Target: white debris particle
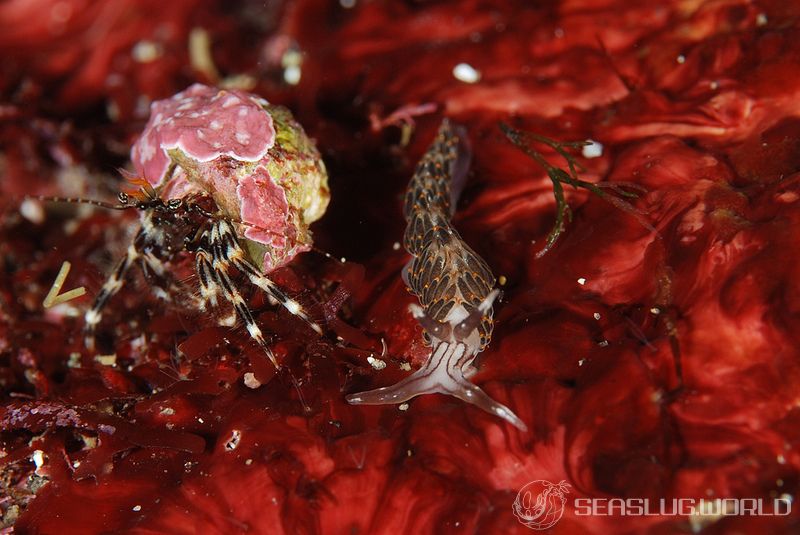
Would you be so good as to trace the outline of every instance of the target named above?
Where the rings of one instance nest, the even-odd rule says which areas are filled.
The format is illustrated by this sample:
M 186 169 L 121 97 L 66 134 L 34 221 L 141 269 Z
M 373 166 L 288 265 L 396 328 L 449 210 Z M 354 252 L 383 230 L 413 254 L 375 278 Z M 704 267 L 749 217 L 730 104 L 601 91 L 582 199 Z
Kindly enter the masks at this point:
M 290 85 L 297 85 L 300 81 L 302 73 L 301 68 L 303 58 L 301 52 L 295 48 L 289 47 L 281 58 L 281 63 L 284 70 L 283 76 L 286 83 Z
M 681 64 L 685 63 L 686 59 L 684 55 L 680 54 L 682 55 L 678 55 L 676 59 L 677 63 Z
M 81 296 L 87 292 L 84 287 L 75 288 L 62 294 L 60 293 L 71 268 L 70 262 L 64 261 L 51 288 L 43 301 L 43 307 L 47 309 L 60 304 L 64 303 Z
M 198 417 L 197 420 L 199 423 L 203 424 L 204 422 L 203 418 Z
M 652 307 L 650 310 L 650 312 L 655 315 L 661 314 L 659 313 L 661 312 L 660 308 L 656 307 Z
M 35 465 L 37 470 L 44 465 L 44 454 L 42 450 L 38 450 L 38 449 L 33 452 L 32 457 L 32 461 L 33 461 Z
M 578 366 L 582 366 L 586 361 L 586 360 L 587 359 L 583 358 L 578 361 Z
M 253 461 L 253 459 L 249 458 L 245 460 L 245 465 L 249 466 L 252 465 Z
M 711 90 L 717 90 L 719 87 L 719 83 L 716 81 L 711 81 L 709 85 Z
M 132 509 L 134 512 L 138 512 L 141 511 L 142 508 L 141 505 L 137 505 L 132 508 Z
M 347 262 L 345 257 L 341 257 L 341 260 L 340 258 L 341 263 L 345 263 Z
M 19 209 L 22 216 L 34 224 L 42 224 L 45 220 L 45 212 L 42 205 L 39 201 L 32 199 L 25 199 L 20 205 Z
M 152 41 L 142 40 L 135 44 L 132 50 L 132 56 L 134 60 L 140 63 L 148 63 L 157 59 L 162 55 L 163 51 L 160 45 Z
M 73 468 L 77 468 L 76 469 L 80 466 L 81 462 L 77 460 L 72 463 Z
M 599 312 L 595 312 L 593 315 L 594 319 L 596 320 L 600 320 L 601 318 L 601 314 Z
M 386 367 L 386 363 L 384 360 L 378 359 L 370 355 L 367 358 L 368 363 L 376 370 L 381 370 L 385 368 Z
M 582 156 L 588 159 L 596 158 L 602 156 L 604 148 L 602 144 L 596 141 L 589 139 L 582 149 Z
M 254 373 L 250 372 L 246 372 L 243 379 L 245 386 L 252 389 L 258 389 L 261 385 L 260 381 L 255 377 Z
M 226 442 L 224 447 L 226 451 L 231 451 L 235 450 L 238 446 L 240 442 L 241 438 L 241 431 L 235 429 L 232 430 L 230 438 Z
M 285 82 L 290 85 L 297 85 L 300 81 L 302 73 L 300 66 L 289 66 L 284 69 L 283 77 Z
M 340 5 L 344 8 L 346 9 L 350 9 L 356 6 L 356 0 L 339 0 Z
M 785 464 L 786 462 L 786 461 L 785 457 L 781 454 L 779 454 L 776 459 L 779 464 Z
M 404 411 L 408 410 L 409 406 L 409 404 L 407 403 L 403 403 L 398 406 L 398 410 L 403 411 Z
M 577 278 L 577 283 L 581 285 L 585 285 L 586 281 L 586 279 L 582 277 L 578 279 Z
M 481 73 L 469 64 L 465 63 L 459 63 L 454 67 L 452 72 L 454 77 L 461 82 L 472 84 L 478 82 L 481 78 Z
M 69 358 L 68 362 L 67 364 L 69 368 L 81 368 L 81 354 L 77 352 L 71 352 Z
M 160 414 L 160 415 L 165 416 L 171 416 L 175 414 L 175 410 L 173 408 L 169 407 L 165 407 L 161 409 Z
M 404 362 L 399 365 L 399 368 L 404 371 L 409 371 L 411 370 L 411 366 L 410 363 L 406 362 Z
M 116 354 L 112 354 L 108 355 L 99 355 L 95 356 L 95 361 L 105 366 L 115 366 L 117 357 Z
M 609 344 L 608 340 L 604 340 L 600 342 L 597 344 L 601 347 L 607 347 Z
M 756 18 L 756 25 L 760 27 L 764 26 L 768 23 L 768 19 L 766 14 L 764 13 L 759 13 Z
M 401 246 L 399 242 L 394 242 L 392 248 L 392 249 L 396 251 L 400 249 L 400 245 Z

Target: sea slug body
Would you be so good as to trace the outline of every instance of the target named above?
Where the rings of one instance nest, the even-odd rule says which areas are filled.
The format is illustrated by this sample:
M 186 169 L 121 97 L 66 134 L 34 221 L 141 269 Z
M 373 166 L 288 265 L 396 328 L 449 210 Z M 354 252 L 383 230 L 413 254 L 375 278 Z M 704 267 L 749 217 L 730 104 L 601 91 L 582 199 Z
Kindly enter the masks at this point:
M 454 396 L 506 420 L 521 430 L 527 429 L 524 423 L 507 407 L 490 398 L 485 392 L 467 379 L 475 372 L 472 362 L 491 340 L 493 303 L 500 291 L 494 288 L 495 278 L 486 262 L 466 244 L 450 222 L 467 167 L 467 152 L 463 148 L 467 139 L 446 119 L 442 124 L 436 138 L 417 166 L 406 193 L 404 211 L 407 224 L 403 246 L 413 256 L 401 274 L 409 289 L 419 300 L 420 305 L 410 305 L 411 313 L 424 329 L 426 337 L 432 348 L 431 355 L 421 368 L 395 385 L 347 396 L 350 404 L 390 404 L 401 403 L 422 394 L 440 393 Z

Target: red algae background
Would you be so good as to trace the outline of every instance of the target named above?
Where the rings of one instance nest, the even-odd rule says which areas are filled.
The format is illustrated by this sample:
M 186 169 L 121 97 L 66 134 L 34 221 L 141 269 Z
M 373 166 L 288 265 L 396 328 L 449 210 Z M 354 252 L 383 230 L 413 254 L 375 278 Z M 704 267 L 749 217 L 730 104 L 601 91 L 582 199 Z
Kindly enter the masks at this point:
M 14 0 L 0 4 L 0 327 L 0 508 L 7 533 L 530 533 L 511 512 L 517 492 L 534 479 L 570 484 L 563 516 L 550 533 L 798 533 L 799 516 L 587 516 L 577 514 L 574 498 L 794 500 L 800 483 L 800 297 L 796 282 L 800 276 L 800 7 L 778 0 L 368 2 L 363 0 L 274 2 Z M 299 388 L 275 371 L 242 329 L 217 327 L 215 319 L 159 302 L 135 279 L 112 302 L 100 326 L 100 359 L 83 348 L 81 315 L 136 228 L 135 215 L 73 206 L 19 202 L 24 193 L 110 199 L 126 185 L 119 173 L 155 99 L 167 97 L 195 82 L 242 87 L 289 108 L 317 142 L 329 171 L 333 203 L 314 229 L 317 246 L 347 260 L 343 265 L 312 251 L 272 274 L 275 280 L 309 307 L 329 333 L 319 339 L 301 322 L 253 291 L 250 301 L 279 358 L 301 379 Z M 402 195 L 413 168 L 445 116 L 467 127 L 473 162 L 453 224 L 505 282 L 492 342 L 481 356 L 475 382 L 529 425 L 527 433 L 456 399 L 437 395 L 416 398 L 407 407 L 351 407 L 345 394 L 394 383 L 428 354 L 399 274 L 408 256 L 394 244 L 403 240 Z M 551 183 L 544 171 L 502 135 L 499 122 L 561 141 L 595 140 L 594 153 L 575 151 L 584 181 L 641 185 L 647 191 L 631 201 L 652 227 L 584 190 L 565 189 L 574 215 L 552 250 L 540 255 L 556 214 Z M 42 301 L 64 260 L 73 263 L 65 288 L 85 286 L 89 295 L 45 312 Z M 387 362 L 383 371 L 369 365 L 370 355 Z

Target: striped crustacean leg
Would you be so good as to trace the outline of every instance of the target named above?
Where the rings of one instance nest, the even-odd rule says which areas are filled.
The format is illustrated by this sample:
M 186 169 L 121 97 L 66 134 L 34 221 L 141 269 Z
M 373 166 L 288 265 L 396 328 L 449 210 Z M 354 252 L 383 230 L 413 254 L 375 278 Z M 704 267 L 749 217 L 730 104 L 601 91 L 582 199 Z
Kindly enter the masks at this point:
M 473 373 L 472 362 L 490 341 L 492 330 L 493 303 L 500 292 L 494 288 L 495 278 L 486 262 L 467 245 L 450 223 L 460 187 L 466 172 L 466 154 L 462 147 L 466 142 L 465 136 L 446 119 L 442 124 L 436 138 L 416 167 L 405 196 L 404 213 L 407 224 L 403 245 L 413 257 L 403 270 L 403 279 L 411 292 L 419 299 L 420 305 L 410 305 L 411 313 L 424 329 L 426 339 L 432 346 L 431 355 L 421 368 L 395 385 L 348 396 L 347 401 L 356 404 L 379 404 L 400 403 L 422 394 L 441 393 L 458 397 L 504 419 L 522 430 L 528 428 L 509 408 L 495 401 L 466 378 Z
M 109 300 L 121 290 L 125 283 L 127 273 L 132 265 L 137 264 L 141 265 L 142 260 L 145 255 L 150 255 L 149 249 L 162 246 L 164 241 L 163 231 L 154 224 L 152 212 L 143 212 L 141 225 L 133 241 L 129 246 L 124 257 L 120 261 L 103 285 L 92 305 L 85 314 L 84 341 L 86 347 L 93 351 L 95 347 L 95 337 L 96 329 L 102 318 L 103 311 Z M 159 260 L 157 269 L 163 270 Z M 145 272 L 147 268 L 142 268 Z
M 103 311 L 109 300 L 123 288 L 127 272 L 139 256 L 139 252 L 133 243 L 128 248 L 125 255 L 119 262 L 113 271 L 106 280 L 101 289 L 95 298 L 92 305 L 86 312 L 84 316 L 85 325 L 84 328 L 84 343 L 87 348 L 92 351 L 95 349 L 95 337 L 96 329 L 102 318 Z
M 316 332 L 321 335 L 323 334 L 321 327 L 311 319 L 300 303 L 288 296 L 273 282 L 256 268 L 247 258 L 244 250 L 239 243 L 233 228 L 228 221 L 220 220 L 216 225 L 216 234 L 212 231 L 211 243 L 219 245 L 221 257 L 230 262 L 234 267 L 247 276 L 251 283 L 264 291 L 292 314 L 298 316 Z
M 215 307 L 219 294 L 232 305 L 236 314 L 244 324 L 250 336 L 265 352 L 275 367 L 279 367 L 274 355 L 267 343 L 261 330 L 243 297 L 231 280 L 229 273 L 231 265 L 248 276 L 252 283 L 268 292 L 292 313 L 298 315 L 312 326 L 316 331 L 321 333 L 321 328 L 309 318 L 299 303 L 285 295 L 266 277 L 260 274 L 255 266 L 248 261 L 228 221 L 224 220 L 216 220 L 201 239 L 202 244 L 196 253 L 196 269 L 201 288 L 201 299 Z

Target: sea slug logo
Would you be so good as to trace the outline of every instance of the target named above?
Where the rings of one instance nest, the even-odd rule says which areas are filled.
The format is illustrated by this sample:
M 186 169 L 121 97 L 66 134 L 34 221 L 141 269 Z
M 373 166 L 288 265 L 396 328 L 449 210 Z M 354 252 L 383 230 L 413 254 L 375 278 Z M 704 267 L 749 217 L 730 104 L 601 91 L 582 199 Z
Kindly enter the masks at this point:
M 527 484 L 519 491 L 513 505 L 513 513 L 523 525 L 535 530 L 542 530 L 549 529 L 557 523 L 563 515 L 569 484 L 563 480 L 557 484 L 544 480 L 536 480 Z

